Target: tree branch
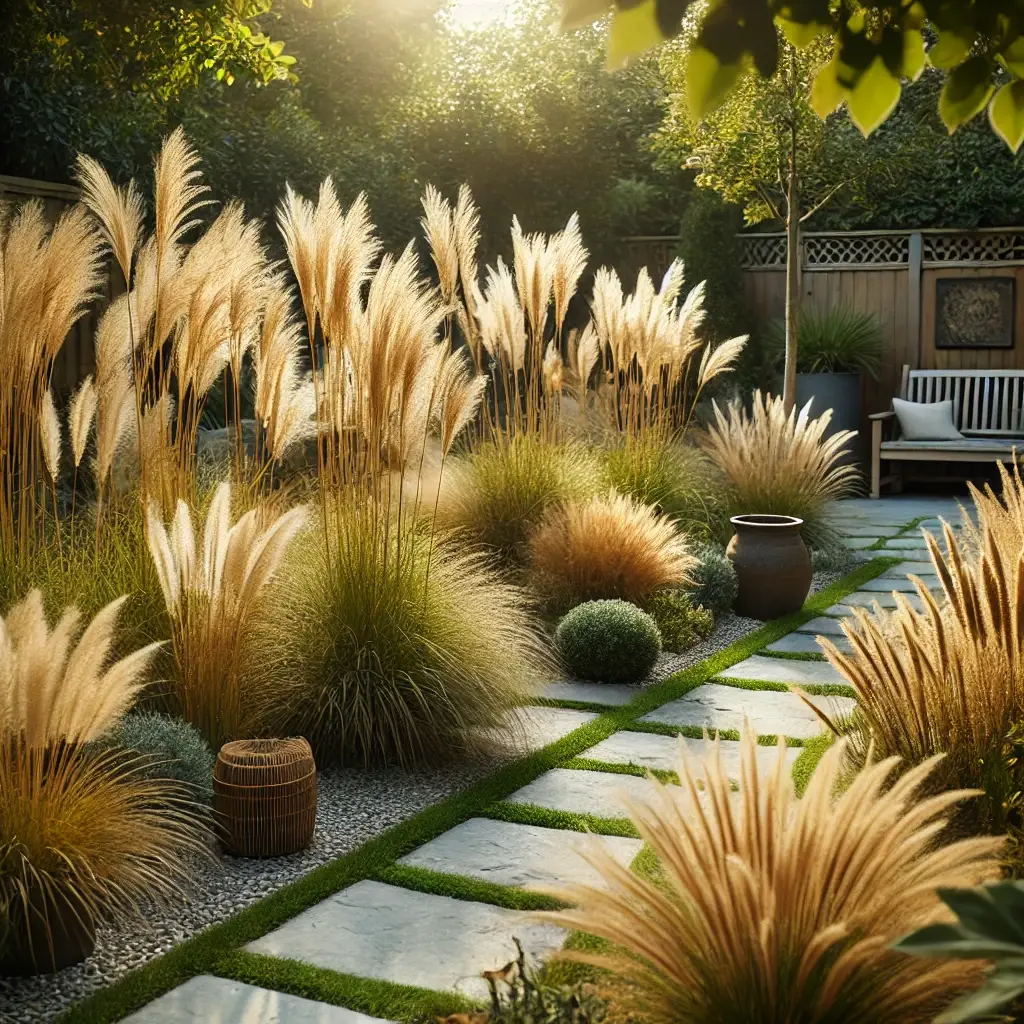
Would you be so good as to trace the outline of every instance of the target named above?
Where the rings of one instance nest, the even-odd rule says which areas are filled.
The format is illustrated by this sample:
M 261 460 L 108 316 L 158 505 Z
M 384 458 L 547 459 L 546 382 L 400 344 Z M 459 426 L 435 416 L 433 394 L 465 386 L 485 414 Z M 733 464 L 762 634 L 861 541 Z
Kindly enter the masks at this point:
M 856 179 L 856 175 L 839 183 L 827 192 L 825 196 L 800 218 L 800 222 L 804 223 L 830 201 L 838 191 L 850 184 Z

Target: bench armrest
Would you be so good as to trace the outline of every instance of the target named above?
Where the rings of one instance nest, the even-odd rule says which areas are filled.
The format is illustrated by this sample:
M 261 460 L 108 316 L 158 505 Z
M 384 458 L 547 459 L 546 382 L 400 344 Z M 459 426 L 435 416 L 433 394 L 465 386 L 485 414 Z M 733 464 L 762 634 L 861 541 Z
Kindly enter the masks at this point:
M 892 409 L 888 411 L 869 415 L 869 420 L 874 421 L 883 421 L 891 418 L 895 416 L 895 413 Z

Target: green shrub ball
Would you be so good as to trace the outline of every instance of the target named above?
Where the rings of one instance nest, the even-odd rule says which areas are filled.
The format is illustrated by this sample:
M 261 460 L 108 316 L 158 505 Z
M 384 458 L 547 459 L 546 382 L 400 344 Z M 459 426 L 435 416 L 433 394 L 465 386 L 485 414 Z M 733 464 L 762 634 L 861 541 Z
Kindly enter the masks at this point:
M 556 630 L 556 641 L 564 663 L 574 677 L 594 681 L 628 683 L 644 679 L 654 666 L 662 647 L 660 632 L 653 619 L 638 607 L 622 600 L 597 600 L 578 605 L 562 618 Z
M 118 727 L 102 740 L 104 747 L 130 751 L 143 756 L 144 762 L 137 771 L 141 777 L 156 780 L 170 780 L 186 784 L 190 790 L 191 798 L 201 803 L 210 804 L 212 800 L 212 781 L 215 759 L 214 754 L 200 733 L 190 724 L 180 719 L 154 712 L 136 712 L 126 716 Z

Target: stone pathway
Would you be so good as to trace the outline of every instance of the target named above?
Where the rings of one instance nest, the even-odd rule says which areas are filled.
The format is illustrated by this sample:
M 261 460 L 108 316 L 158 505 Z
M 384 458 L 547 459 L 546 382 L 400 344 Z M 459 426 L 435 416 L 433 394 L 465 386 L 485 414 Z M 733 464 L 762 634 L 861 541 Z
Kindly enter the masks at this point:
M 952 500 L 901 497 L 843 502 L 835 510 L 835 522 L 848 545 L 868 559 L 880 553 L 904 560 L 813 620 L 686 694 L 644 715 L 638 722 L 652 731 L 618 731 L 580 755 L 600 764 L 673 770 L 680 739 L 657 730 L 739 729 L 745 716 L 760 732 L 802 741 L 821 733 L 821 721 L 785 684 L 808 686 L 816 705 L 830 717 L 849 714 L 856 702 L 833 689 L 844 679 L 822 658 L 816 636 L 825 635 L 843 649 L 849 648 L 841 632 L 841 619 L 874 602 L 892 608 L 894 589 L 918 602 L 907 574 L 935 583 L 921 528 L 938 533 L 940 516 L 958 522 L 960 510 Z M 299 961 L 332 971 L 481 998 L 487 993 L 480 972 L 498 968 L 514 956 L 513 936 L 518 937 L 529 955 L 542 958 L 562 945 L 563 933 L 520 912 L 485 903 L 416 891 L 365 879 L 327 898 L 246 947 L 251 952 Z M 640 840 L 608 835 L 586 840 L 578 832 L 483 817 L 470 819 L 401 858 L 401 865 L 513 887 L 600 879 L 579 855 L 581 841 L 599 842 L 620 862 L 628 865 L 641 849 Z M 205 975 L 191 980 L 126 1019 L 137 1024 L 171 1024 L 215 1020 L 223 1024 L 375 1024 L 372 1018 L 344 1009 Z M 616 819 L 624 817 L 623 797 L 645 800 L 650 786 L 636 775 L 561 766 L 547 772 L 506 798 L 509 805 Z M 521 714 L 521 726 L 532 742 L 553 742 L 596 716 L 592 712 L 539 706 Z M 637 691 L 627 686 L 561 681 L 546 688 L 547 698 L 611 707 L 628 704 Z M 724 739 L 721 744 L 726 770 L 738 776 L 739 743 Z M 686 736 L 687 752 L 699 757 L 704 741 Z M 774 748 L 759 748 L 766 769 L 775 762 Z M 786 755 L 794 762 L 800 749 L 793 746 Z

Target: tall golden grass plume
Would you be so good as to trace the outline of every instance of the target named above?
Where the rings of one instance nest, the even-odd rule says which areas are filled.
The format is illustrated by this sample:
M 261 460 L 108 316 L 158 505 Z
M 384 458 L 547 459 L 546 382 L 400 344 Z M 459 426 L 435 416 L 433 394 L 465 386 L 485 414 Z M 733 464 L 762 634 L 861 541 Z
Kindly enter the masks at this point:
M 977 555 L 945 526 L 942 547 L 931 535 L 926 539 L 941 593 L 934 595 L 921 580 L 913 576 L 921 609 L 915 608 L 905 595 L 896 595 L 896 610 L 861 610 L 843 626 L 852 651 L 843 654 L 829 640 L 821 640 L 826 656 L 857 692 L 859 729 L 852 738 L 853 753 L 863 760 L 869 741 L 884 755 L 896 755 L 915 765 L 941 751 L 948 751 L 938 776 L 949 785 L 981 785 L 987 793 L 976 809 L 984 828 L 998 827 L 1005 814 L 1004 800 L 1010 795 L 998 769 L 1004 739 L 1017 719 L 1024 692 L 1024 555 L 1016 542 L 1006 548 L 999 543 L 999 534 L 988 529 L 989 506 L 980 507 L 981 552 Z M 1019 488 L 1012 486 L 1011 504 L 1020 501 Z M 824 718 L 835 731 L 841 725 Z
M 595 842 L 583 854 L 602 876 L 604 886 L 578 884 L 552 891 L 575 907 L 541 916 L 554 924 L 600 936 L 622 951 L 612 956 L 568 954 L 613 970 L 605 988 L 615 1008 L 635 1019 L 665 1023 L 745 1020 L 754 1006 L 764 1020 L 817 1019 L 871 1020 L 886 1024 L 926 1024 L 957 994 L 977 985 L 981 965 L 925 960 L 894 952 L 890 944 L 916 926 L 945 919 L 947 913 L 936 893 L 940 887 L 970 886 L 997 874 L 998 839 L 986 837 L 943 843 L 940 837 L 953 807 L 973 794 L 967 790 L 920 796 L 939 759 L 932 758 L 894 779 L 895 757 L 868 765 L 836 796 L 845 756 L 845 742 L 835 743 L 822 758 L 801 800 L 796 798 L 783 741 L 771 769 L 763 775 L 754 732 L 743 730 L 738 794 L 734 792 L 718 739 L 709 744 L 700 770 L 681 746 L 677 769 L 681 785 L 664 785 L 651 778 L 647 797 L 624 799 L 635 828 L 657 856 L 663 877 L 658 883 L 638 877 Z
M 89 373 L 76 390 L 69 405 L 68 423 L 74 464 L 76 470 L 81 464 L 96 415 L 98 402 L 98 398 L 93 376 Z
M 39 430 L 44 466 L 53 483 L 57 483 L 60 473 L 60 465 L 63 439 L 60 421 L 55 405 L 52 388 L 47 388 L 43 393 L 40 415 Z
M 231 525 L 231 488 L 226 482 L 218 486 L 207 513 L 201 537 L 197 538 L 188 504 L 179 500 L 169 527 L 164 524 L 159 506 L 152 502 L 147 509 L 146 536 L 172 624 L 172 639 L 178 669 L 171 695 L 183 717 L 197 727 L 216 749 L 226 740 L 240 738 L 253 726 L 244 688 L 248 634 L 262 590 L 278 571 L 288 548 L 305 523 L 307 510 L 300 505 L 269 521 L 271 514 L 265 506 L 250 509 Z
M 451 305 L 455 297 L 460 267 L 458 247 L 456 241 L 453 209 L 450 204 L 433 185 L 428 184 L 421 202 L 424 212 L 421 223 L 437 271 L 442 301 L 447 305 Z
M 804 535 L 811 543 L 821 543 L 831 536 L 826 514 L 830 503 L 849 495 L 861 477 L 855 465 L 843 461 L 844 450 L 854 435 L 850 430 L 826 435 L 832 416 L 830 409 L 817 418 L 811 415 L 811 403 L 787 413 L 782 398 L 755 392 L 749 414 L 739 400 L 729 403 L 724 409 L 714 402 L 714 420 L 704 435 L 703 446 L 725 477 L 734 514 L 749 512 L 792 515 L 805 520 Z
M 564 229 L 553 237 L 551 244 L 554 250 L 553 257 L 554 270 L 552 288 L 555 311 L 556 334 L 561 334 L 569 303 L 576 291 L 580 279 L 589 259 L 589 252 L 583 244 L 578 215 L 574 211 Z
M 703 283 L 697 285 L 679 302 L 683 281 L 683 264 L 677 260 L 672 263 L 657 290 L 645 267 L 639 272 L 633 292 L 625 296 L 618 274 L 603 267 L 595 275 L 591 302 L 592 326 L 610 378 L 600 386 L 601 406 L 611 409 L 616 428 L 632 435 L 669 426 L 685 431 L 703 391 L 713 379 L 733 368 L 748 338 L 741 335 L 713 347 L 704 343 L 699 330 L 705 317 Z M 700 362 L 695 368 L 694 361 L 700 352 Z
M 133 179 L 124 187 L 116 186 L 103 166 L 91 156 L 79 154 L 76 161 L 76 175 L 82 188 L 82 200 L 101 224 L 109 245 L 122 272 L 127 286 L 131 286 L 134 256 L 141 243 L 143 228 L 143 199 Z
M 126 598 L 121 598 L 105 606 L 80 634 L 78 609 L 68 608 L 52 630 L 47 621 L 40 592 L 35 590 L 12 608 L 5 619 L 0 618 L 0 734 L 16 737 L 29 748 L 41 750 L 60 741 L 78 745 L 103 735 L 123 716 L 145 684 L 148 667 L 160 644 L 151 644 L 115 662 L 111 655 L 117 618 Z
M 660 589 L 685 586 L 697 561 L 690 553 L 685 538 L 670 519 L 631 497 L 613 492 L 581 502 L 571 502 L 553 510 L 532 536 L 529 544 L 530 564 L 542 595 L 562 609 L 589 600 L 619 598 L 639 604 Z
M 83 315 L 99 287 L 101 238 L 84 206 L 69 207 L 49 229 L 40 202 L 28 201 L 7 220 L 0 241 L 0 264 L 3 268 L 0 307 L 0 364 L 4 369 L 0 390 L 0 551 L 6 556 L 27 557 L 30 548 L 41 540 L 44 519 L 36 513 L 45 496 L 37 490 L 44 472 L 48 477 L 56 465 L 52 458 L 60 427 L 54 432 L 48 395 L 52 365 L 75 322 Z

